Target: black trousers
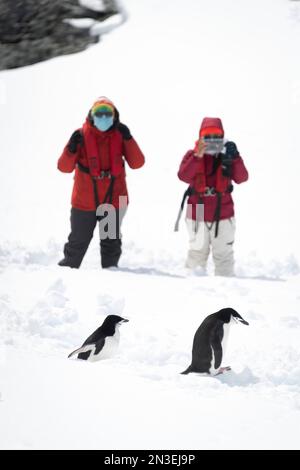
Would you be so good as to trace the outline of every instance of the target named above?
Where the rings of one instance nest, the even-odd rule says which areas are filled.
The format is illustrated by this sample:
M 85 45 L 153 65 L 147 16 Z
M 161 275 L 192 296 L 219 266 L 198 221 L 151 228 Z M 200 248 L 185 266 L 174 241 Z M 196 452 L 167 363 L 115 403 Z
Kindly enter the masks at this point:
M 83 211 L 72 207 L 70 220 L 71 224 L 71 232 L 68 238 L 68 242 L 64 246 L 65 265 L 75 268 L 79 268 L 93 236 L 94 230 L 97 224 L 97 219 L 95 211 Z M 117 266 L 122 252 L 121 247 L 121 241 L 120 226 L 125 213 L 115 209 L 115 220 L 116 224 L 113 236 L 108 237 L 108 233 L 103 230 L 99 230 L 100 236 L 100 246 L 101 264 L 103 268 Z M 99 223 L 105 219 L 100 217 Z

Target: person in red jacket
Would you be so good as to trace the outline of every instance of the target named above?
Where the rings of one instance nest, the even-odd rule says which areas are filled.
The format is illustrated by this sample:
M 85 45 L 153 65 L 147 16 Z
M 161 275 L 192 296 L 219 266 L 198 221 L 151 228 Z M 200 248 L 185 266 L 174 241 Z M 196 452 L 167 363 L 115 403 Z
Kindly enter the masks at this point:
M 144 165 L 144 156 L 137 143 L 132 136 L 128 127 L 120 122 L 119 113 L 112 101 L 105 97 L 99 97 L 92 106 L 82 128 L 76 130 L 71 137 L 58 161 L 58 169 L 66 174 L 75 171 L 71 205 L 71 232 L 64 247 L 64 258 L 57 264 L 74 268 L 79 268 L 90 243 L 98 220 L 99 219 L 101 264 L 103 268 L 117 267 L 121 254 L 121 243 L 120 224 L 125 213 L 128 201 L 128 195 L 125 174 L 125 162 L 133 169 L 138 169 Z M 108 224 L 101 224 L 105 219 L 109 213 Z
M 235 234 L 235 227 L 234 206 L 231 193 L 233 189 L 232 182 L 239 184 L 248 180 L 248 173 L 235 143 L 224 139 L 224 131 L 221 118 L 203 118 L 199 133 L 199 138 L 193 150 L 189 150 L 183 158 L 178 174 L 179 179 L 190 185 L 185 195 L 189 195 L 186 222 L 189 235 L 189 249 L 186 264 L 187 268 L 194 269 L 200 267 L 204 273 L 211 248 L 215 267 L 215 274 L 223 276 L 234 276 L 234 257 L 233 246 Z M 204 210 L 204 214 L 199 217 L 201 206 Z

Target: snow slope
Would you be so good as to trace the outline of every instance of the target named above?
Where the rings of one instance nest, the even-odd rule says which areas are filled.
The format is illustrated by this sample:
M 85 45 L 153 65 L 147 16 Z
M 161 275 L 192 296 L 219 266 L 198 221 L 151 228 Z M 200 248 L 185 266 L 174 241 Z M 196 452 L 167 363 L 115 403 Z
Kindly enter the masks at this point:
M 300 295 L 297 179 L 299 167 L 297 140 L 300 88 L 298 49 L 300 29 L 300 6 L 284 0 L 214 0 L 125 1 L 130 19 L 87 52 L 0 74 L 1 134 L 0 212 L 1 216 L 0 251 L 0 448 L 194 449 L 299 448 L 300 388 Z M 80 271 L 60 269 L 57 265 L 67 233 L 72 176 L 57 173 L 56 160 L 74 128 L 80 126 L 94 98 L 103 93 L 113 99 L 145 153 L 148 165 L 136 172 L 127 171 L 131 203 L 124 225 L 124 253 L 119 272 L 100 270 L 96 236 Z M 213 277 L 211 264 L 208 276 L 187 275 L 183 268 L 187 242 L 183 222 L 179 235 L 172 232 L 184 186 L 175 175 L 183 153 L 193 145 L 203 115 L 221 115 L 228 137 L 236 141 L 250 172 L 250 181 L 234 190 L 238 227 L 236 250 L 238 278 L 228 279 Z M 227 305 L 235 308 L 251 323 L 249 327 L 238 326 L 230 333 L 227 357 L 223 365 L 231 364 L 233 371 L 217 378 L 178 374 L 189 364 L 193 335 L 205 316 Z M 94 364 L 67 360 L 67 355 L 111 313 L 120 313 L 131 321 L 122 328 L 119 357 Z

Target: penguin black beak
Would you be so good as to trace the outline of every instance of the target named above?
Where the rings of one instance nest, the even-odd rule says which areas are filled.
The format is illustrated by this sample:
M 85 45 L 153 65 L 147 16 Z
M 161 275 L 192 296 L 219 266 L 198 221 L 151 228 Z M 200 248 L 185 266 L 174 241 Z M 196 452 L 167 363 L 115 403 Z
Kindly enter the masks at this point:
M 237 323 L 241 323 L 245 325 L 249 325 L 249 323 L 243 319 L 238 317 L 233 317 L 236 322 Z
M 129 320 L 127 319 L 123 319 L 121 323 L 129 322 Z

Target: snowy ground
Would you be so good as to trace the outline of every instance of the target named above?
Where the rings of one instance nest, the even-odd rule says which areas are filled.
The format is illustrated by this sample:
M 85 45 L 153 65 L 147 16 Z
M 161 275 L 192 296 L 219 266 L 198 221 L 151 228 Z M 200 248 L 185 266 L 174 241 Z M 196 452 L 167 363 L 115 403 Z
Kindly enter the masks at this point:
M 300 100 L 300 69 L 298 55 L 300 6 L 284 0 L 220 0 L 152 1 L 126 0 L 130 20 L 104 38 L 100 44 L 83 53 L 0 74 L 1 128 L 3 132 L 1 145 L 0 208 L 1 221 L 0 262 L 0 448 L 192 449 L 300 448 L 300 305 L 299 232 L 297 182 L 299 163 L 296 134 Z M 72 130 L 81 124 L 91 102 L 102 93 L 112 98 L 146 154 L 147 166 L 136 172 L 128 172 L 131 203 L 124 225 L 124 254 L 119 272 L 100 271 L 96 236 L 80 271 L 58 268 L 57 264 L 68 230 L 69 203 L 72 177 L 56 172 L 56 160 Z M 250 172 L 250 182 L 235 189 L 238 230 L 236 249 L 238 278 L 214 278 L 210 264 L 208 276 L 187 275 L 183 268 L 186 245 L 184 222 L 180 234 L 171 233 L 184 187 L 175 177 L 182 153 L 193 145 L 203 115 L 221 115 L 230 138 L 236 140 Z M 204 317 L 224 306 L 234 307 L 250 323 L 249 327 L 238 326 L 231 331 L 225 365 L 231 364 L 233 371 L 217 378 L 178 374 L 189 364 L 193 335 Z M 96 364 L 67 360 L 67 354 L 80 344 L 111 313 L 121 314 L 131 321 L 122 326 L 119 356 Z

